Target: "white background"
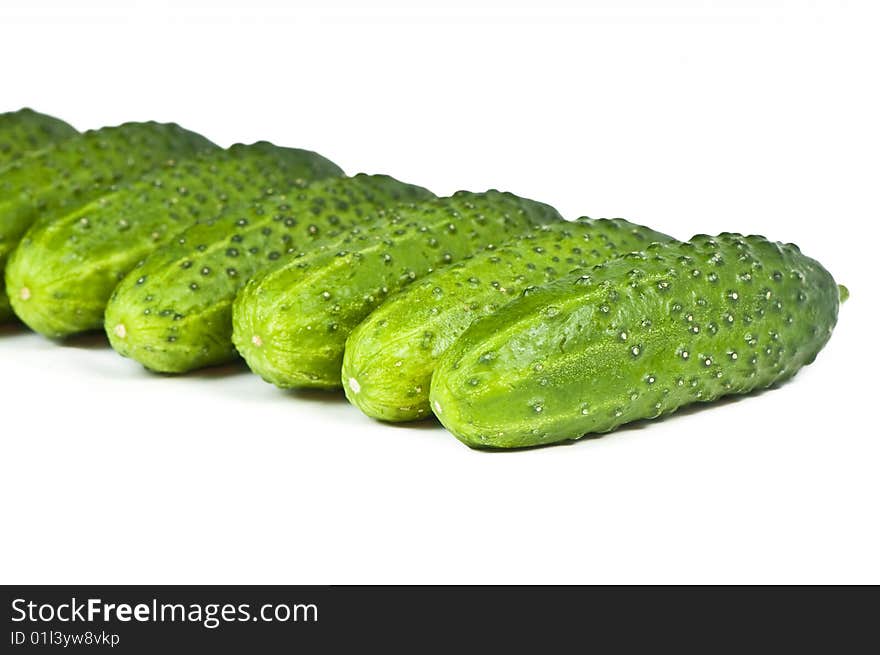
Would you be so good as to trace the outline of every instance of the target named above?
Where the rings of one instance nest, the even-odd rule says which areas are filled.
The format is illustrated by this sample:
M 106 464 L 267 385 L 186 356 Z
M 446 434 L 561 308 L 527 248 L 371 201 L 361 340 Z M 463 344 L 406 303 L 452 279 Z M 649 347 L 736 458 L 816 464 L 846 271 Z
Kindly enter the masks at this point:
M 307 3 L 163 1 L 6 2 L 0 7 L 0 112 L 26 105 L 64 117 L 80 129 L 143 119 L 174 120 L 221 143 L 262 139 L 319 150 L 351 172 L 386 172 L 443 193 L 498 187 L 554 203 L 565 215 L 624 216 L 686 239 L 695 232 L 741 231 L 796 242 L 852 290 L 836 332 L 816 362 L 780 389 L 568 446 L 499 455 L 470 451 L 435 424 L 395 428 L 370 421 L 336 394 L 284 394 L 237 367 L 177 378 L 152 375 L 114 354 L 99 337 L 55 344 L 16 328 L 0 328 L 0 581 L 7 583 L 193 583 L 880 582 L 878 515 L 880 442 L 874 419 L 878 376 L 878 69 L 878 16 L 868 2 L 765 0 L 736 3 L 713 0 L 570 2 L 311 2 Z

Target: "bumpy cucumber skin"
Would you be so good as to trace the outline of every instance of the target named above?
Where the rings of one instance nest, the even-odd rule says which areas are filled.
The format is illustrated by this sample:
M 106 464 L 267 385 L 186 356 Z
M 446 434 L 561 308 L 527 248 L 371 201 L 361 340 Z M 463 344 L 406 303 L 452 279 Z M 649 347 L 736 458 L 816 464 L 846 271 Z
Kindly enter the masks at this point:
M 761 237 L 725 233 L 716 237 L 700 235 L 682 244 L 651 244 L 644 253 L 631 253 L 589 270 L 587 275 L 568 277 L 526 295 L 470 327 L 445 354 L 432 377 L 430 395 L 432 411 L 453 434 L 469 446 L 483 448 L 512 448 L 542 445 L 609 431 L 627 422 L 669 414 L 681 406 L 765 387 L 790 377 L 813 360 L 829 338 L 838 315 L 838 289 L 829 273 L 817 262 L 801 254 L 796 245 L 772 243 Z
M 340 167 L 316 153 L 259 142 L 251 145 L 236 144 L 229 149 L 205 152 L 150 172 L 142 180 L 104 196 L 51 222 L 40 221 L 27 232 L 10 258 L 6 272 L 6 282 L 15 314 L 32 329 L 48 337 L 57 338 L 102 327 L 104 310 L 115 286 L 136 264 L 179 232 L 197 222 L 217 217 L 231 204 L 257 201 L 307 181 L 342 175 Z
M 175 124 L 131 123 L 90 131 L 67 138 L 53 146 L 17 160 L 5 168 L 0 176 L 0 271 L 4 270 L 8 255 L 35 221 L 48 222 L 117 189 L 121 185 L 134 181 L 163 162 L 191 155 L 215 146 L 201 136 Z M 10 317 L 7 297 L 3 304 L 7 307 L 6 314 L 0 315 L 0 320 Z
M 561 216 L 551 206 L 493 190 L 485 193 L 464 192 L 394 211 L 384 220 L 364 229 L 355 229 L 318 249 L 250 282 L 235 301 L 233 341 L 253 371 L 278 387 L 334 389 L 341 388 L 341 369 L 345 340 L 352 330 L 389 295 L 421 276 L 501 242 L 510 236 L 549 222 L 562 222 Z
M 62 120 L 25 108 L 17 111 L 0 114 L 0 175 L 2 175 L 2 168 L 27 154 L 44 148 L 66 138 L 78 134 L 74 128 Z
M 278 266 L 291 257 L 315 247 L 353 225 L 372 221 L 385 207 L 434 197 L 428 190 L 381 175 L 360 175 L 354 177 L 323 180 L 248 204 L 231 207 L 220 217 L 189 227 L 153 253 L 127 275 L 115 290 L 105 311 L 105 329 L 112 345 L 118 352 L 157 372 L 180 373 L 211 365 L 230 362 L 238 357 L 232 342 L 232 302 L 239 289 L 251 276 Z
M 59 119 L 25 108 L 17 111 L 0 114 L 0 179 L 4 173 L 4 169 L 23 157 L 50 146 L 56 142 L 78 134 L 74 128 Z M 0 283 L 0 322 L 11 317 L 12 311 L 8 296 Z M 2 272 L 2 256 L 0 256 L 0 272 Z M 3 188 L 0 184 L 0 194 Z
M 342 371 L 342 382 L 348 399 L 370 417 L 393 422 L 416 420 L 430 415 L 429 390 L 432 373 L 442 355 L 469 325 L 518 297 L 526 288 L 548 284 L 578 268 L 591 266 L 628 252 L 644 249 L 649 243 L 670 241 L 672 237 L 621 219 L 591 219 L 584 217 L 574 222 L 547 225 L 505 243 L 496 249 L 479 253 L 472 258 L 435 272 L 390 298 L 358 325 L 346 342 Z

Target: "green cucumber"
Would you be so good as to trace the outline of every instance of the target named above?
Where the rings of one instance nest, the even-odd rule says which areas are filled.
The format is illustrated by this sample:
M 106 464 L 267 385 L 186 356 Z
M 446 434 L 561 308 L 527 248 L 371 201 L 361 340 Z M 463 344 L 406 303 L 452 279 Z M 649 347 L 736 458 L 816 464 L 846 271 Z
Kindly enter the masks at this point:
M 61 120 L 25 108 L 18 111 L 0 114 L 0 204 L 2 201 L 5 188 L 2 181 L 6 168 L 18 160 L 26 156 L 33 156 L 38 151 L 51 146 L 56 142 L 78 134 L 75 129 Z M 0 282 L 0 322 L 11 317 L 12 310 L 2 284 Z M 0 274 L 2 274 L 2 255 L 0 255 Z
M 548 225 L 452 266 L 437 271 L 400 292 L 381 305 L 354 330 L 346 342 L 341 381 L 348 399 L 370 417 L 390 421 L 415 420 L 430 415 L 428 394 L 432 372 L 443 353 L 470 324 L 515 299 L 526 288 L 547 284 L 580 267 L 592 266 L 624 253 L 642 249 L 654 241 L 669 241 L 671 237 L 620 219 L 581 219 L 574 222 Z
M 227 150 L 213 150 L 185 159 L 149 173 L 136 183 L 104 196 L 52 221 L 40 221 L 27 232 L 7 264 L 6 281 L 14 311 L 30 328 L 47 336 L 56 338 L 102 327 L 104 310 L 115 286 L 136 264 L 179 232 L 197 222 L 217 217 L 229 206 L 270 196 L 302 182 L 343 174 L 339 167 L 316 153 L 259 142 L 251 145 L 236 144 Z
M 78 134 L 75 129 L 62 120 L 25 108 L 14 112 L 0 113 L 0 176 L 2 176 L 2 168 L 29 153 L 42 149 L 66 138 Z
M 837 318 L 840 291 L 831 276 L 818 262 L 801 254 L 795 245 L 773 243 L 761 237 L 725 233 L 714 238 L 700 234 L 687 243 L 653 244 L 642 253 L 631 253 L 528 293 L 489 316 L 474 323 L 447 351 L 434 371 L 430 392 L 431 408 L 443 424 L 469 447 L 508 448 L 542 445 L 608 431 L 634 420 L 658 417 L 690 403 L 711 401 L 725 395 L 747 393 L 790 377 L 813 360 L 829 338 Z
M 0 274 L 5 268 L 6 260 L 23 235 L 37 219 L 48 222 L 117 189 L 121 185 L 134 181 L 150 170 L 171 160 L 191 155 L 214 146 L 203 137 L 173 124 L 132 123 L 90 131 L 70 137 L 50 147 L 15 161 L 4 169 L 0 178 Z M 0 294 L 0 320 L 11 317 L 8 298 L 4 290 Z
M 231 207 L 219 217 L 192 226 L 152 253 L 119 283 L 105 310 L 105 328 L 113 348 L 156 372 L 180 373 L 233 360 L 238 356 L 232 342 L 232 302 L 240 287 L 252 276 L 283 264 L 285 259 L 317 246 L 351 226 L 372 220 L 388 206 L 431 198 L 432 194 L 423 188 L 406 184 L 384 175 L 358 175 L 352 178 L 321 180 L 290 191 Z
M 544 204 L 493 190 L 485 193 L 458 192 L 454 195 L 391 212 L 387 218 L 365 229 L 355 229 L 331 242 L 248 283 L 234 304 L 234 343 L 253 371 L 282 388 L 340 388 L 340 374 L 345 341 L 352 330 L 390 294 L 433 270 L 472 255 L 515 234 L 549 222 L 562 221 L 555 209 Z

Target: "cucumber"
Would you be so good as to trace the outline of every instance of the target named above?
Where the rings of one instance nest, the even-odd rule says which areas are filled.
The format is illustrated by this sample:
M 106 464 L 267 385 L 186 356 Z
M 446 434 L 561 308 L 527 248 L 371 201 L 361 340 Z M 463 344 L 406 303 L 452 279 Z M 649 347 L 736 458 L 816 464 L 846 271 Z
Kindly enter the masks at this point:
M 746 393 L 791 377 L 803 366 L 812 362 L 829 338 L 838 316 L 839 291 L 831 275 L 817 262 L 801 254 L 796 245 L 773 243 L 762 237 L 726 233 L 715 237 L 699 235 L 686 243 L 652 244 L 642 253 L 632 253 L 525 294 L 493 314 L 474 323 L 447 351 L 434 371 L 430 391 L 431 408 L 439 419 L 458 438 L 471 447 L 508 448 L 542 445 L 608 431 L 634 420 L 658 417 L 690 403 L 711 401 L 725 395 Z
M 2 176 L 2 168 L 27 154 L 47 147 L 58 141 L 77 134 L 76 130 L 62 120 L 25 108 L 14 112 L 0 113 L 0 176 Z
M 17 160 L 5 168 L 0 176 L 0 273 L 4 270 L 8 256 L 22 236 L 35 221 L 47 222 L 68 213 L 140 177 L 148 171 L 171 160 L 191 155 L 214 146 L 203 137 L 173 124 L 150 123 L 132 123 L 90 131 L 70 137 L 53 146 Z M 4 290 L 0 294 L 0 320 L 12 317 L 8 298 Z
M 546 284 L 578 268 L 597 264 L 627 252 L 642 249 L 654 241 L 669 241 L 671 237 L 620 219 L 598 219 L 580 218 L 576 222 L 549 225 L 509 241 L 496 249 L 480 253 L 468 260 L 435 272 L 392 297 L 372 313 L 354 330 L 346 343 L 342 371 L 342 383 L 349 400 L 370 417 L 390 421 L 416 420 L 430 415 L 428 394 L 432 372 L 441 356 L 464 330 L 477 319 L 492 313 L 515 298 L 526 288 Z
M 258 200 L 305 181 L 343 174 L 339 167 L 315 153 L 260 142 L 249 145 L 237 144 L 226 150 L 214 150 L 196 155 L 151 172 L 136 183 L 99 198 L 53 221 L 40 221 L 27 232 L 11 257 L 6 269 L 6 283 L 15 313 L 32 329 L 47 336 L 56 338 L 103 327 L 104 309 L 115 286 L 137 263 L 176 234 L 196 222 L 218 217 L 229 204 Z
M 49 147 L 56 142 L 77 134 L 75 129 L 61 120 L 25 108 L 18 111 L 0 114 L 0 203 L 2 203 L 4 188 L 2 181 L 7 167 L 27 155 L 32 156 L 37 151 Z M 8 297 L 0 283 L 0 322 L 10 318 L 12 312 Z M 0 255 L 0 273 L 2 273 L 2 255 Z
M 493 190 L 483 193 L 459 192 L 452 196 L 393 211 L 387 218 L 365 229 L 353 229 L 330 243 L 251 281 L 237 299 L 234 310 L 234 343 L 253 371 L 281 388 L 316 388 L 333 389 L 341 387 L 340 373 L 345 341 L 352 330 L 390 294 L 423 275 L 500 242 L 513 233 L 522 232 L 541 224 L 562 220 L 556 210 L 544 204 Z
M 238 356 L 232 342 L 232 303 L 237 291 L 252 275 L 281 265 L 285 259 L 316 246 L 351 226 L 372 220 L 386 206 L 426 199 L 433 195 L 423 188 L 399 182 L 387 175 L 360 175 L 350 178 L 322 180 L 250 203 L 231 207 L 220 217 L 193 225 L 153 252 L 122 280 L 112 295 L 105 312 L 105 328 L 113 349 L 158 372 L 179 373 L 234 360 Z

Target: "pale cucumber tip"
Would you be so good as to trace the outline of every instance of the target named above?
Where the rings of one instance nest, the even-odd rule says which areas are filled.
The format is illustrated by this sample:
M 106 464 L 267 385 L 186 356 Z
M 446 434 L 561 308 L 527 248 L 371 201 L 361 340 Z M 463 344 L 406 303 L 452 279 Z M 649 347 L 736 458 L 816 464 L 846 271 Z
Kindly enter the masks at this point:
M 847 301 L 850 295 L 849 289 L 843 285 L 838 285 L 839 295 L 839 300 L 841 304 Z

